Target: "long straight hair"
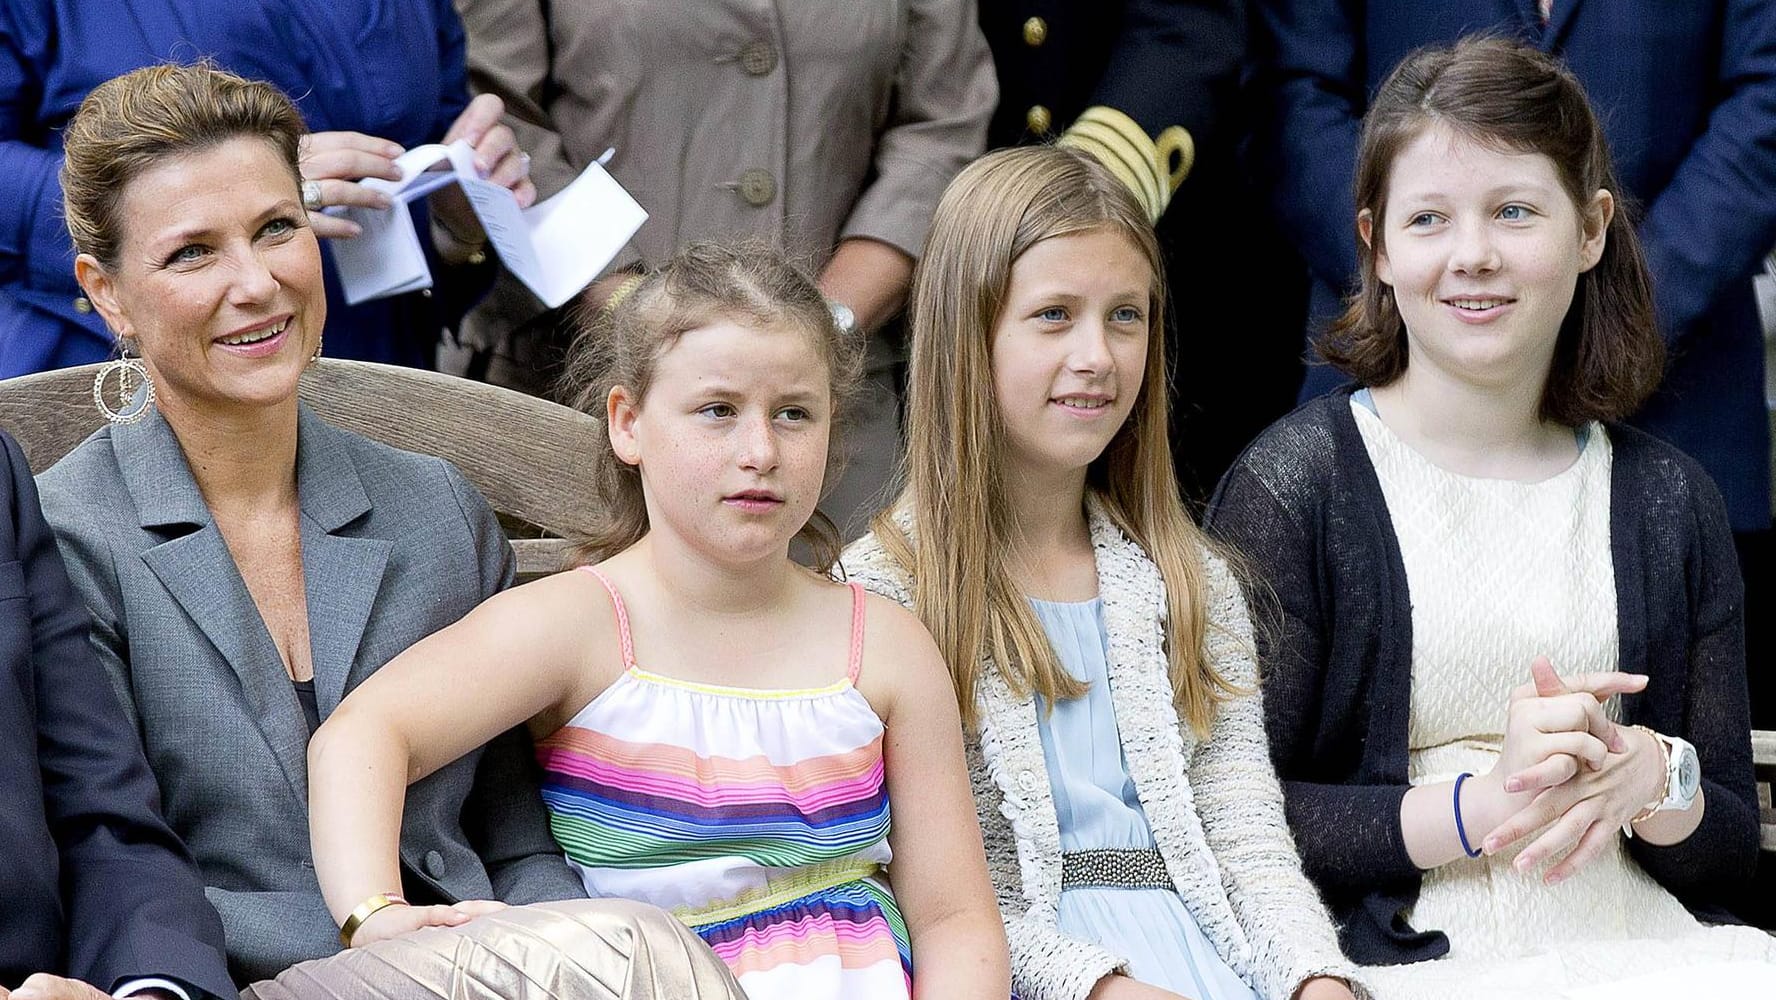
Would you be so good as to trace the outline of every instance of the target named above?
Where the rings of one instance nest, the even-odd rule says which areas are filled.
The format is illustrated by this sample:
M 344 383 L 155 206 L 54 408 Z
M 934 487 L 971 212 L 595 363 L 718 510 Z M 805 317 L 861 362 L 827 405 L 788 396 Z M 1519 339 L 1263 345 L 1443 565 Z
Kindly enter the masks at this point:
M 886 550 L 913 578 L 914 606 L 949 663 L 962 717 L 971 727 L 978 723 L 974 697 L 987 660 L 1019 697 L 1043 696 L 1051 702 L 1083 695 L 1084 685 L 1065 671 L 1008 567 L 1006 554 L 1019 534 L 1004 480 L 1005 433 L 994 390 L 989 343 L 1009 290 L 1012 265 L 1037 242 L 1104 229 L 1125 236 L 1148 261 L 1151 277 L 1146 374 L 1129 416 L 1105 450 L 1088 468 L 1087 486 L 1113 522 L 1156 563 L 1166 587 L 1165 645 L 1176 709 L 1197 734 L 1206 735 L 1218 701 L 1233 689 L 1208 663 L 1202 647 L 1207 621 L 1203 604 L 1205 538 L 1184 510 L 1176 483 L 1168 437 L 1163 269 L 1157 239 L 1143 209 L 1122 182 L 1089 155 L 1054 147 L 1024 147 L 993 152 L 961 171 L 942 196 L 913 282 L 910 310 L 912 333 L 904 491 L 895 505 L 877 516 L 872 527 Z M 896 512 L 911 513 L 911 534 L 897 523 Z

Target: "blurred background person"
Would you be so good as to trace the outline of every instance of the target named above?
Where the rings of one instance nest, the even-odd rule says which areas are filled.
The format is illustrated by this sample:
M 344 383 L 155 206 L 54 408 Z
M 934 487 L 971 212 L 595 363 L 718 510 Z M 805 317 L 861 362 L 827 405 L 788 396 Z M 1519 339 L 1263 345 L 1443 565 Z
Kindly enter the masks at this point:
M 246 77 L 271 82 L 293 98 L 311 132 L 303 147 L 304 206 L 318 236 L 349 239 L 353 226 L 318 212 L 328 205 L 376 205 L 380 196 L 353 182 L 364 177 L 398 178 L 392 160 L 403 148 L 443 139 L 468 138 L 491 178 L 513 188 L 523 203 L 534 197 L 510 131 L 498 123 L 503 110 L 491 96 L 471 107 L 466 87 L 462 27 L 448 0 L 347 0 L 321 5 L 282 0 L 10 0 L 0 7 L 0 378 L 105 359 L 114 344 L 101 319 L 74 280 L 74 253 L 59 211 L 62 130 L 88 91 L 116 74 L 162 61 L 207 58 Z M 479 224 L 455 187 L 431 198 L 431 240 L 424 239 L 437 287 L 346 307 L 336 279 L 327 281 L 329 355 L 433 368 L 440 334 L 484 291 L 491 276 Z M 417 206 L 420 233 L 427 233 L 426 206 Z
M 632 271 L 661 263 L 691 240 L 760 237 L 773 241 L 814 270 L 841 323 L 870 338 L 866 393 L 851 433 L 847 468 L 822 507 L 851 538 L 885 500 L 898 447 L 899 333 L 883 327 L 899 313 L 939 195 L 952 176 L 983 149 L 997 90 L 973 0 L 917 0 L 836 4 L 807 0 L 621 3 L 614 0 L 458 0 L 468 34 L 471 81 L 476 89 L 503 98 L 542 197 L 558 191 L 609 148 L 616 151 L 607 168 L 651 215 L 609 274 L 582 297 L 581 308 L 595 308 L 625 291 Z M 463 325 L 463 351 L 446 369 L 545 395 L 552 390 L 573 325 L 572 308 L 550 312 L 514 279 L 503 277 Z

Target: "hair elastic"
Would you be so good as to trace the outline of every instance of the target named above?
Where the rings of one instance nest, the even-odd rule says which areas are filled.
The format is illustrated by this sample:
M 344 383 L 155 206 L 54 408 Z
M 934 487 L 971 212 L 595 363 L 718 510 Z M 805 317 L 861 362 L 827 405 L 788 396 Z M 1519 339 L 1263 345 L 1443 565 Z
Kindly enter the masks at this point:
M 1462 772 L 1455 778 L 1453 797 L 1453 812 L 1455 825 L 1462 848 L 1469 858 L 1478 858 L 1482 852 L 1472 847 L 1466 834 L 1462 816 L 1460 801 L 1461 788 L 1464 781 L 1473 775 L 1469 772 Z

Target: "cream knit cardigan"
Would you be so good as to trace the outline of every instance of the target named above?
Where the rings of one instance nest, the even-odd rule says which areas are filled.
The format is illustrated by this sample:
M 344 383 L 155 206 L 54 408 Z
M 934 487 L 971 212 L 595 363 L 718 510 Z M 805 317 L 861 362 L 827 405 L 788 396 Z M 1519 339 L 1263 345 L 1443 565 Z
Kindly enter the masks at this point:
M 1162 629 L 1166 616 L 1163 579 L 1142 550 L 1119 530 L 1094 500 L 1088 504 L 1090 529 L 1109 640 L 1108 671 L 1114 709 L 1129 771 L 1156 843 L 1183 903 L 1220 956 L 1266 1000 L 1288 1000 L 1305 979 L 1322 974 L 1357 981 L 1341 953 L 1329 914 L 1301 869 L 1284 816 L 1281 790 L 1268 756 L 1249 619 L 1242 591 L 1223 561 L 1206 551 L 1208 658 L 1221 674 L 1250 693 L 1222 702 L 1205 742 L 1181 725 L 1173 706 Z M 1058 929 L 1062 863 L 1058 823 L 1039 737 L 1035 700 L 1015 698 L 997 671 L 986 665 L 978 687 L 980 732 L 967 746 L 968 764 L 990 871 L 1008 937 L 1014 991 L 1025 1000 L 1081 1000 L 1107 974 L 1124 969 L 1125 959 Z M 911 608 L 910 579 L 871 534 L 848 546 L 841 563 L 849 580 Z

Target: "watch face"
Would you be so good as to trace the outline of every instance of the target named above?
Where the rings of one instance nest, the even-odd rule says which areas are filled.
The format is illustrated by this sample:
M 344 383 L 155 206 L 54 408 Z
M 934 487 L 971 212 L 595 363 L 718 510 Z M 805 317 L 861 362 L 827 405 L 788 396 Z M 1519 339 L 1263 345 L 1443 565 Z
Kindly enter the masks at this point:
M 1699 789 L 1700 775 L 1699 762 L 1694 750 L 1686 747 L 1684 752 L 1678 755 L 1677 766 L 1677 789 L 1681 797 L 1687 800 L 1693 799 Z

